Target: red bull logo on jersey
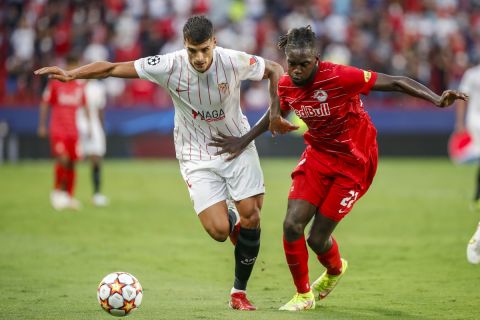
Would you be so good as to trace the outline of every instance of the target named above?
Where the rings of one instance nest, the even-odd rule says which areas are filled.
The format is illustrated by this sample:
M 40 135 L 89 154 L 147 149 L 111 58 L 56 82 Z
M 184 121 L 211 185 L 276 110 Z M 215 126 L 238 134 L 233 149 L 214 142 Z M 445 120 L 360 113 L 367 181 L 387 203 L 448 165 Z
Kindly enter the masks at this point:
M 313 108 L 312 106 L 308 106 L 302 105 L 300 109 L 295 109 L 294 111 L 296 115 L 300 118 L 301 118 L 321 117 L 330 115 L 330 109 L 328 103 L 321 103 L 318 108 Z
M 225 114 L 222 108 L 219 110 L 211 110 L 198 111 L 192 110 L 192 115 L 194 119 L 197 119 L 209 122 L 218 121 L 225 119 Z

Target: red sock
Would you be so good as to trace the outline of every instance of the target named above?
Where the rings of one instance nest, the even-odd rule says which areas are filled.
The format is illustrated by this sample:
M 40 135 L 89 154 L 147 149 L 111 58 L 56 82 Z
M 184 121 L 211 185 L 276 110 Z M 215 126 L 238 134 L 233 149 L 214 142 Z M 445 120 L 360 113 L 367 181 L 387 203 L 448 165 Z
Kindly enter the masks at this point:
M 75 181 L 75 177 L 76 177 L 74 169 L 65 169 L 66 185 L 66 190 L 70 196 L 73 196 Z
M 287 242 L 283 237 L 283 242 L 286 259 L 296 287 L 298 293 L 305 293 L 310 291 L 310 288 L 308 272 L 308 251 L 306 245 L 305 238 L 303 235 L 301 238 L 292 242 Z
M 54 187 L 57 190 L 63 190 L 64 186 L 65 174 L 65 170 L 63 166 L 60 163 L 56 163 L 54 169 L 55 174 Z
M 240 230 L 240 224 L 236 224 L 238 225 L 235 225 L 232 231 L 229 236 L 230 239 L 233 245 L 236 246 Z
M 332 246 L 329 250 L 322 254 L 321 255 L 317 255 L 317 257 L 321 264 L 327 269 L 327 273 L 331 275 L 337 275 L 341 273 L 342 269 L 342 264 L 338 247 L 337 243 L 333 237 L 331 237 L 332 239 Z

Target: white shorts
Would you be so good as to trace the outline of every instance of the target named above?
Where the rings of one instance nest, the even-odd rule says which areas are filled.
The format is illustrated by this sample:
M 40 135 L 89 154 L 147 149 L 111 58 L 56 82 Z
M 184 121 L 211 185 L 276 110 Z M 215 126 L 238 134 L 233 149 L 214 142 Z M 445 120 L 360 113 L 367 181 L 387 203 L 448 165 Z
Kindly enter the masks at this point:
M 99 156 L 103 157 L 106 152 L 106 142 L 105 135 L 101 129 L 97 130 L 92 130 L 90 136 L 83 133 L 80 134 L 80 150 L 82 156 Z
M 251 146 L 246 149 L 236 158 L 230 161 L 226 161 L 221 156 L 211 160 L 179 160 L 180 168 L 183 178 L 187 184 L 191 200 L 197 215 L 207 208 L 218 202 L 231 198 L 235 201 L 239 201 L 265 192 L 263 174 L 261 169 L 258 155 L 255 147 Z

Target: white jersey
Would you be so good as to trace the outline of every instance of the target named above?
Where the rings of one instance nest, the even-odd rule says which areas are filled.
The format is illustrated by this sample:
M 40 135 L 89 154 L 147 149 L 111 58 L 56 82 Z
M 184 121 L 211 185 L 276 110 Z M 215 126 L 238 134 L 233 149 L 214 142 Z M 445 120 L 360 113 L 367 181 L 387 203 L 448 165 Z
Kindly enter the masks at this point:
M 480 66 L 476 66 L 466 71 L 460 83 L 459 90 L 469 95 L 467 112 L 466 119 L 466 125 L 469 130 L 470 131 L 477 134 L 480 134 Z
M 77 125 L 80 135 L 82 153 L 85 155 L 98 155 L 103 156 L 105 153 L 105 136 L 99 115 L 100 110 L 106 107 L 107 94 L 105 86 L 100 80 L 89 80 L 85 87 L 86 104 L 89 110 L 90 122 L 90 131 L 89 133 L 88 121 L 84 108 L 80 108 L 77 112 Z
M 156 83 L 168 90 L 175 107 L 175 117 L 174 140 L 177 160 L 212 160 L 218 148 L 208 146 L 215 134 L 219 132 L 233 136 L 241 136 L 250 130 L 249 124 L 240 107 L 240 86 L 242 80 L 261 80 L 264 74 L 265 62 L 261 57 L 251 55 L 238 51 L 217 47 L 213 51 L 213 61 L 209 69 L 203 73 L 196 71 L 188 61 L 188 55 L 185 49 L 163 55 L 150 56 L 135 61 L 135 68 L 140 78 Z

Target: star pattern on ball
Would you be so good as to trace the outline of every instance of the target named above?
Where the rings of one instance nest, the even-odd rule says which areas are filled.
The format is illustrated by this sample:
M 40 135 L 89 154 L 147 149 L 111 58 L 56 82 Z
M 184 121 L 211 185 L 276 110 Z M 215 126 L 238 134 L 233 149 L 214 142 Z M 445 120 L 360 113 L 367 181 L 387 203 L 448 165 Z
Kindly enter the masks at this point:
M 108 303 L 107 299 L 103 300 L 100 300 L 101 307 L 106 310 L 107 310 L 107 311 L 111 309 L 110 305 Z
M 126 315 L 127 314 L 133 309 L 135 309 L 136 306 L 135 305 L 134 301 L 128 302 L 129 301 L 125 301 L 124 305 L 121 309 L 125 311 Z
M 139 282 L 135 281 L 133 285 L 133 286 L 136 290 L 137 295 L 140 292 L 142 292 L 142 288 Z
M 115 292 L 120 294 L 121 296 L 122 294 L 122 288 L 126 285 L 119 282 L 117 278 L 115 281 L 115 282 L 110 285 L 111 290 L 111 294 L 112 296 Z
M 160 61 L 160 57 L 159 55 L 155 55 L 155 56 L 148 57 L 147 59 L 147 63 L 152 66 L 157 65 Z

